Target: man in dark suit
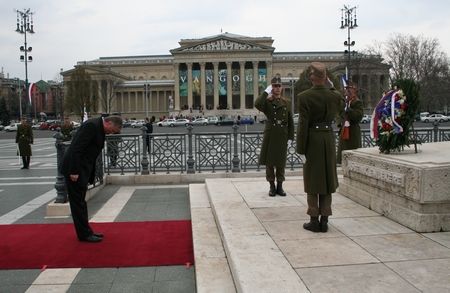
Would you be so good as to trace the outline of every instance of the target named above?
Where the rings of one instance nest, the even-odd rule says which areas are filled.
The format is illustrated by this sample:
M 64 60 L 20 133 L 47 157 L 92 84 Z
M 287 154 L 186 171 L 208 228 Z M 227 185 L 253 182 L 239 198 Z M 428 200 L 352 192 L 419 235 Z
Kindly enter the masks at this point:
M 80 241 L 93 242 L 101 242 L 104 236 L 100 233 L 94 233 L 88 222 L 88 213 L 85 198 L 88 184 L 94 182 L 96 160 L 104 146 L 105 138 L 105 134 L 116 134 L 120 133 L 122 126 L 122 119 L 117 116 L 104 117 L 90 119 L 83 123 L 75 134 L 69 147 L 66 151 L 63 159 L 62 170 L 65 179 L 73 221 L 75 226 L 76 233 Z
M 307 194 L 307 199 L 308 207 L 307 214 L 310 215 L 310 222 L 303 225 L 303 228 L 315 232 L 327 232 L 328 228 L 328 217 L 332 214 L 331 205 L 332 199 L 331 194 L 335 192 L 338 186 L 338 182 L 336 166 L 336 159 L 335 138 L 332 126 L 332 121 L 336 118 L 343 107 L 344 100 L 340 93 L 333 89 L 326 88 L 327 76 L 326 68 L 323 63 L 313 62 L 308 69 L 308 76 L 313 85 L 310 89 L 302 92 L 298 95 L 299 107 L 299 121 L 297 133 L 297 152 L 307 158 L 303 166 L 303 172 L 304 190 Z

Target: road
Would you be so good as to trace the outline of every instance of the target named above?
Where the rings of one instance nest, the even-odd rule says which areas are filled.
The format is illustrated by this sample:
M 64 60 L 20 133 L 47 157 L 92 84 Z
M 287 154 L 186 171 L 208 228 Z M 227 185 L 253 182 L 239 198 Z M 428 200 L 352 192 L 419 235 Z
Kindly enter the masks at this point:
M 209 125 L 207 126 L 194 126 L 193 133 L 201 133 L 208 132 L 206 133 L 217 132 L 232 132 L 232 126 L 221 126 Z M 185 133 L 187 132 L 186 128 L 181 126 L 177 127 L 159 127 L 155 125 L 154 128 L 154 133 Z M 257 123 L 252 125 L 245 125 L 239 126 L 238 131 L 243 132 L 263 131 L 265 125 L 261 123 Z M 52 138 L 55 133 L 54 131 L 46 130 L 34 130 L 33 133 L 35 138 Z M 15 132 L 10 132 L 0 131 L 0 139 L 15 139 Z M 122 132 L 124 134 L 135 134 L 142 133 L 139 128 L 124 128 Z M 432 123 L 415 122 L 414 125 L 415 128 L 424 128 L 433 127 Z M 445 127 L 450 127 L 450 122 L 440 123 L 440 126 Z M 367 123 L 365 124 L 360 124 L 362 129 L 369 129 L 369 124 Z

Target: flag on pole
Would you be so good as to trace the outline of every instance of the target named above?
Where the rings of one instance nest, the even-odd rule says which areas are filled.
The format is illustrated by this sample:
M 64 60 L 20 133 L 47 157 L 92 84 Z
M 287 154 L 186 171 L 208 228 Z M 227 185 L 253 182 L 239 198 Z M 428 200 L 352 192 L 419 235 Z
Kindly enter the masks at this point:
M 31 105 L 32 103 L 32 96 L 35 91 L 36 85 L 35 83 L 31 83 L 29 86 L 28 91 L 29 104 Z
M 86 107 L 84 105 L 83 112 L 83 122 L 87 121 L 88 119 L 88 115 L 86 111 Z

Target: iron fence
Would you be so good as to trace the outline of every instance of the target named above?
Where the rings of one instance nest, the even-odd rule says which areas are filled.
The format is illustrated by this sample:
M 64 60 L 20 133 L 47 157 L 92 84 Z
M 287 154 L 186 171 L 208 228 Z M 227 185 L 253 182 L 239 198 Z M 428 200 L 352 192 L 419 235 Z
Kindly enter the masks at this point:
M 168 134 L 146 134 L 144 129 L 142 134 L 130 135 L 108 135 L 104 152 L 104 167 L 106 174 L 131 172 L 144 174 L 160 172 L 170 173 L 175 172 L 187 173 L 224 171 L 243 172 L 250 170 L 260 171 L 261 167 L 258 162 L 263 138 L 263 132 L 239 132 L 239 127 L 235 126 L 231 132 L 217 132 L 193 134 L 192 127 L 188 127 L 188 133 Z M 411 132 L 411 138 L 420 143 L 426 143 L 440 141 L 450 141 L 450 128 L 418 128 Z M 302 167 L 303 162 L 296 152 L 296 139 L 288 143 L 288 152 L 286 166 L 292 170 Z M 376 147 L 375 143 L 370 137 L 370 129 L 363 129 L 361 133 L 361 141 L 362 147 Z M 335 130 L 336 146 L 339 140 L 339 133 Z M 147 135 L 149 139 L 149 151 L 146 142 Z

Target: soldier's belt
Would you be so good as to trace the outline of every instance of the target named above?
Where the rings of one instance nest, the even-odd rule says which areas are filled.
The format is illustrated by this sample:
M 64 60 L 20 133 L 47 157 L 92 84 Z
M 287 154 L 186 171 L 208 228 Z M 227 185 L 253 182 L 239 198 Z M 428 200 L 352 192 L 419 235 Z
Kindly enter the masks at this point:
M 310 129 L 325 130 L 332 130 L 332 127 L 330 123 L 315 123 L 310 126 Z

